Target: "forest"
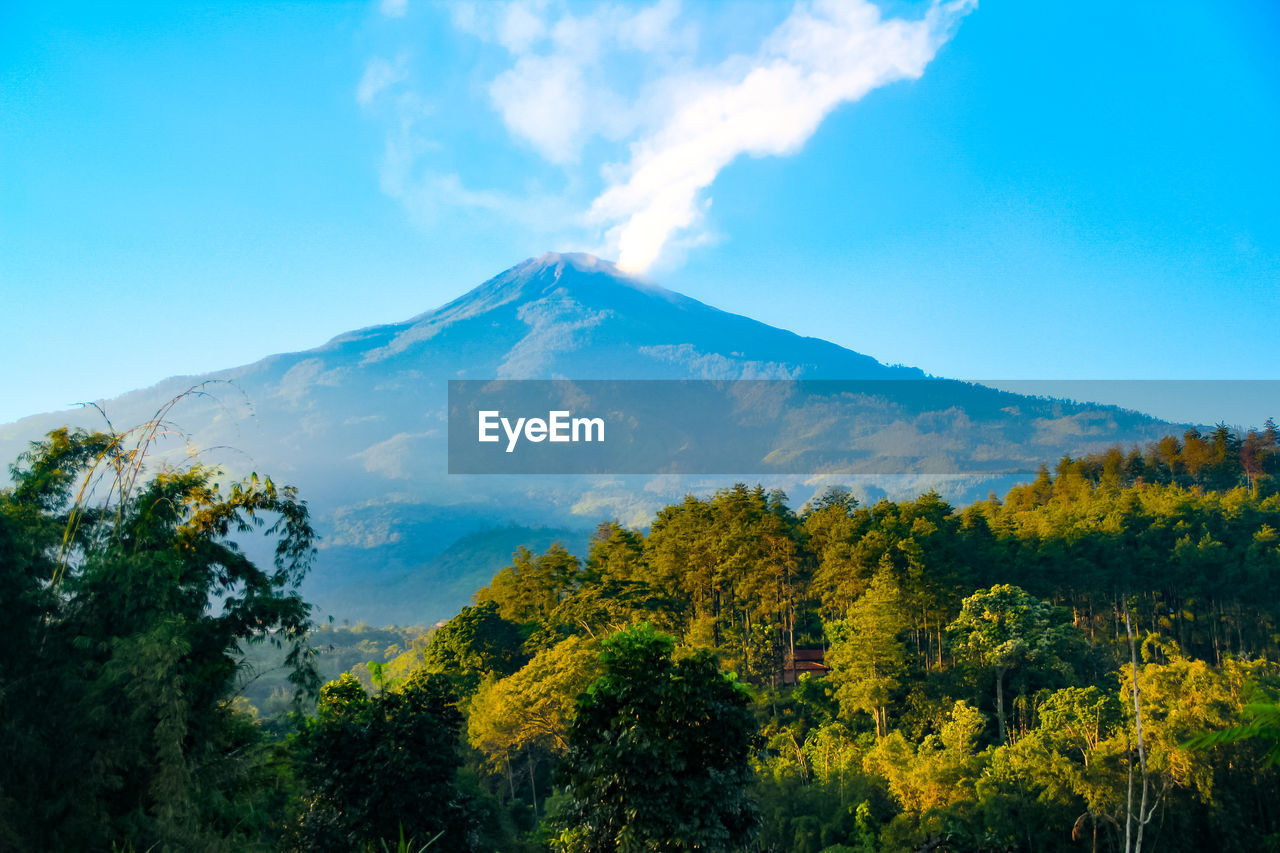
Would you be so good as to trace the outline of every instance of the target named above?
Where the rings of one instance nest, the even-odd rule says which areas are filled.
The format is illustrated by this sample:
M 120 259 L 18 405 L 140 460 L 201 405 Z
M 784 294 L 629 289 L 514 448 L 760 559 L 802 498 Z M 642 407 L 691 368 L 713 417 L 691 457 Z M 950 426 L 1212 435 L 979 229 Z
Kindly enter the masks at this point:
M 157 427 L 123 434 L 57 430 L 12 465 L 12 485 L 0 492 L 0 744 L 0 849 L 27 850 L 178 851 L 797 851 L 1280 851 L 1280 436 L 1271 420 L 1260 430 L 1189 431 L 1151 445 L 1062 461 L 1002 496 L 955 508 L 935 494 L 865 505 L 837 487 L 796 508 L 783 493 L 741 483 L 661 509 L 646 530 L 601 522 L 586 554 L 520 549 L 456 617 L 429 629 L 316 626 L 298 589 L 315 553 L 315 533 L 301 496 L 263 476 L 230 483 L 198 464 L 153 470 L 143 460 Z M 274 559 L 261 566 L 237 544 L 257 535 L 274 542 Z

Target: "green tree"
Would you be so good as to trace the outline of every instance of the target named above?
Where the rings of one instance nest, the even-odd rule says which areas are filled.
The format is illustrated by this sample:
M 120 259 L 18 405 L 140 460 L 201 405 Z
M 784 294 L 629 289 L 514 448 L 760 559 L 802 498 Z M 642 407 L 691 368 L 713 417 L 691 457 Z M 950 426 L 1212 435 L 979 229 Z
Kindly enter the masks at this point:
M 750 758 L 756 739 L 754 718 L 746 690 L 721 671 L 714 656 L 702 651 L 678 660 L 673 654 L 674 640 L 643 625 L 607 638 L 601 658 L 605 670 L 581 701 L 569 735 L 569 750 L 562 767 L 568 797 L 557 819 L 562 829 L 556 845 L 565 851 L 684 850 L 729 851 L 747 847 L 757 832 L 759 818 L 747 791 L 751 779 Z
M 1089 840 L 1092 851 L 1109 842 L 1118 843 L 1121 823 L 1124 819 L 1127 745 L 1122 735 L 1125 707 L 1117 695 L 1092 687 L 1068 687 L 1051 693 L 1044 691 L 1037 696 L 1036 713 L 1039 725 L 1012 745 L 996 748 L 989 769 L 977 785 L 986 823 L 1011 844 L 1027 843 L 1032 833 L 1055 834 L 1066 842 L 1062 829 L 1070 827 L 1073 840 Z
M 643 551 L 643 538 L 638 534 L 613 521 L 600 523 L 590 541 L 587 567 L 589 575 L 597 580 L 605 578 L 623 582 L 647 579 L 649 574 Z
M 1280 765 L 1280 705 L 1273 703 L 1258 702 L 1245 705 L 1241 711 L 1250 719 L 1246 724 L 1227 727 L 1217 731 L 1203 733 L 1188 741 L 1187 747 L 1197 749 L 1206 748 L 1254 739 L 1266 745 L 1266 762 L 1272 765 Z
M 245 711 L 233 702 L 241 643 L 266 641 L 285 647 L 292 680 L 301 689 L 315 684 L 305 641 L 309 608 L 295 591 L 311 560 L 313 535 L 305 506 L 292 489 L 255 476 L 222 490 L 208 467 L 162 468 L 149 477 L 144 453 L 165 426 L 166 409 L 151 423 L 125 434 L 56 430 L 12 466 L 14 487 L 0 491 L 0 605 L 4 613 L 4 654 L 0 666 L 0 738 L 7 748 L 0 774 L 0 845 L 15 849 L 107 849 L 117 843 L 156 851 L 242 849 L 265 843 L 270 829 L 265 799 L 273 783 L 270 748 Z M 233 540 L 261 530 L 276 540 L 274 565 L 264 569 L 246 556 Z
M 441 674 L 418 671 L 401 688 L 369 696 L 355 677 L 348 672 L 322 688 L 316 715 L 302 723 L 297 742 L 299 772 L 306 785 L 304 808 L 294 835 L 294 845 L 300 851 L 353 851 L 396 842 L 402 835 L 421 845 L 433 840 L 432 850 L 470 851 L 468 804 L 453 783 L 461 762 L 456 749 L 462 718 L 449 680 Z
M 864 711 L 872 715 L 876 725 L 877 737 L 882 738 L 888 733 L 886 706 L 901 686 L 906 667 L 906 656 L 900 635 L 906 628 L 902 596 L 887 564 L 877 571 L 868 589 L 849 609 L 847 621 L 829 624 L 832 641 L 824 660 L 832 671 L 830 677 L 835 686 L 835 695 L 843 713 L 847 715 L 854 711 Z
M 1070 668 L 1061 656 L 1072 643 L 1071 629 L 1064 616 L 1048 604 L 1018 587 L 1007 584 L 999 584 L 974 594 L 963 601 L 960 614 L 947 628 L 948 642 L 956 656 L 977 669 L 992 672 L 995 681 L 996 707 L 1000 741 L 1008 742 L 1004 689 L 1007 672 L 1030 664 L 1047 671 L 1062 671 Z
M 526 660 L 520 648 L 523 640 L 518 625 L 500 617 L 497 603 L 489 601 L 473 606 L 465 606 L 458 614 L 435 631 L 423 654 L 422 665 L 432 671 L 445 673 L 453 680 L 460 695 L 465 698 L 473 694 L 484 676 L 491 674 L 501 677 L 513 673 Z

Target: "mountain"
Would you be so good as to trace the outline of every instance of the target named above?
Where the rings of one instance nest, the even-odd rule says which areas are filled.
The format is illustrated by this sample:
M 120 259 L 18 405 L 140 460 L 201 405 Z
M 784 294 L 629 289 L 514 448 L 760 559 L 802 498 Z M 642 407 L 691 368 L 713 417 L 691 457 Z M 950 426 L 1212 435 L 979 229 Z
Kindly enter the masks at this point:
M 580 548 L 596 523 L 609 518 L 644 525 L 655 509 L 687 492 L 731 484 L 725 477 L 625 476 L 449 476 L 446 464 L 446 384 L 453 379 L 737 379 L 886 380 L 886 390 L 928 378 L 913 368 L 883 365 L 871 357 L 729 313 L 621 273 L 612 264 L 588 255 L 552 253 L 517 265 L 437 310 L 401 322 L 352 331 L 310 351 L 272 356 L 255 363 L 199 377 L 180 377 L 100 403 L 117 426 L 144 422 L 168 400 L 199 384 L 170 414 L 189 440 L 166 452 L 175 460 L 190 446 L 206 448 L 201 458 L 237 474 L 257 470 L 298 486 L 311 506 L 324 542 L 306 593 L 332 615 L 370 621 L 433 621 L 454 611 L 524 541 L 537 546 L 556 538 Z M 1125 410 L 1019 396 L 960 382 L 938 381 L 913 386 L 929 393 L 884 392 L 830 405 L 783 408 L 766 440 L 784 457 L 795 434 L 848 450 L 855 493 L 904 496 L 935 486 L 957 501 L 1010 483 L 996 474 L 1115 444 L 1149 440 L 1165 433 L 1167 424 Z M 81 410 L 32 416 L 0 428 L 0 455 L 12 459 L 37 437 L 65 423 L 101 428 L 98 412 Z M 769 483 L 787 488 L 797 506 L 836 477 L 777 476 Z M 970 471 L 967 476 L 934 477 L 942 469 Z

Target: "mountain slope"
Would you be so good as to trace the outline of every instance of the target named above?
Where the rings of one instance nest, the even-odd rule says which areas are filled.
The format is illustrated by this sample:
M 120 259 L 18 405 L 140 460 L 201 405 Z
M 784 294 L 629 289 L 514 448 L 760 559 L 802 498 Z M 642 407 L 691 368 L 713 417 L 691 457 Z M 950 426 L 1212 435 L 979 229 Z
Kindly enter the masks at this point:
M 307 352 L 284 354 L 202 377 L 181 377 L 102 403 L 117 426 L 142 422 L 172 397 L 199 383 L 209 383 L 174 409 L 173 418 L 209 461 L 236 473 L 258 470 L 298 486 L 311 505 L 325 542 L 312 581 L 315 596 L 330 613 L 378 621 L 380 589 L 410 589 L 422 596 L 438 582 L 438 603 L 419 612 L 447 612 L 465 600 L 455 582 L 499 569 L 506 558 L 474 546 L 443 556 L 459 538 L 493 527 L 547 528 L 582 537 L 603 517 L 643 525 L 655 508 L 689 490 L 727 485 L 723 478 L 447 476 L 445 392 L 450 379 L 528 378 L 619 379 L 923 379 L 918 369 L 891 367 L 826 341 L 799 336 L 620 274 L 613 265 L 590 256 L 549 254 L 517 265 L 439 309 L 402 322 L 352 331 Z M 778 419 L 778 452 L 787 452 L 790 435 L 817 432 L 836 446 L 850 446 L 866 472 L 911 471 L 896 483 L 900 494 L 915 493 L 940 481 L 925 476 L 932 456 L 968 461 L 1001 458 L 1029 465 L 1108 444 L 1149 439 L 1165 431 L 1158 421 L 1118 410 L 1021 397 L 957 382 L 931 386 L 927 399 L 861 401 L 817 422 L 808 411 Z M 34 416 L 0 428 L 0 454 L 11 460 L 32 440 L 64 422 L 101 427 L 97 412 L 77 411 Z M 825 483 L 821 479 L 779 478 L 798 504 Z M 1000 483 L 973 477 L 942 486 L 958 499 Z M 870 497 L 895 487 L 881 483 L 862 487 Z M 850 429 L 852 415 L 876 428 Z M 185 444 L 168 451 L 174 460 L 184 453 Z M 890 432 L 900 439 L 890 448 L 883 439 Z M 453 578 L 438 577 L 446 563 Z

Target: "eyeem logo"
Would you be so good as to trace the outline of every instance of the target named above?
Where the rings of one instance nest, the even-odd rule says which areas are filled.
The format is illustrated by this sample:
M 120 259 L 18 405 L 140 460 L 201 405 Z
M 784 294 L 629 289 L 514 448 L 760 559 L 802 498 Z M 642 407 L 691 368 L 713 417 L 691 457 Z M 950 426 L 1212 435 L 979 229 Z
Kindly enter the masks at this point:
M 1008 477 L 1033 476 L 1045 454 L 1086 454 L 1159 440 L 1169 425 L 1107 402 L 1146 399 L 1150 409 L 1205 411 L 1208 391 L 1234 412 L 1243 402 L 1256 411 L 1280 411 L 1280 381 L 1228 382 L 1026 382 L 1025 389 L 918 377 L 911 378 L 832 380 L 448 380 L 448 474 L 455 475 L 725 476 L 740 479 L 778 475 L 869 478 L 866 482 L 884 489 L 973 488 Z M 1078 424 L 1087 422 L 1098 426 L 1080 434 Z
M 507 435 L 506 453 L 513 452 L 522 435 L 527 441 L 538 443 L 547 440 L 551 442 L 604 442 L 604 419 L 598 418 L 572 417 L 572 413 L 566 410 L 554 410 L 549 412 L 547 418 L 517 418 L 514 423 L 508 418 L 501 416 L 500 410 L 484 410 L 478 412 L 478 441 L 485 443 L 499 442 L 501 438 L 498 432 L 499 428 Z

